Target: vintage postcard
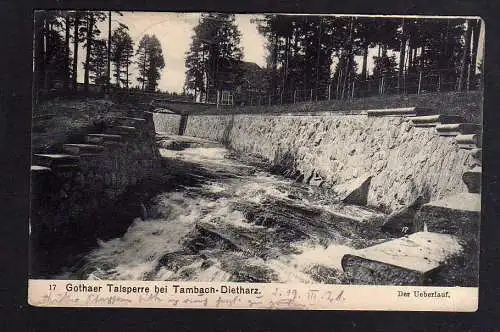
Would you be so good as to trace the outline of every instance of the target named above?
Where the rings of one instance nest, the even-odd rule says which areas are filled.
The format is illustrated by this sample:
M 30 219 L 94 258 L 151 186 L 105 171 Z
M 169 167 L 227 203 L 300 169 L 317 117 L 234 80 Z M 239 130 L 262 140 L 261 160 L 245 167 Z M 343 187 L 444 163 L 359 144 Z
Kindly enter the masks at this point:
M 34 65 L 31 185 L 29 302 L 32 306 L 353 310 L 476 311 L 478 306 L 479 238 L 481 211 L 483 67 L 485 26 L 480 17 L 456 17 L 199 13 L 144 12 L 75 10 L 40 10 L 34 12 Z

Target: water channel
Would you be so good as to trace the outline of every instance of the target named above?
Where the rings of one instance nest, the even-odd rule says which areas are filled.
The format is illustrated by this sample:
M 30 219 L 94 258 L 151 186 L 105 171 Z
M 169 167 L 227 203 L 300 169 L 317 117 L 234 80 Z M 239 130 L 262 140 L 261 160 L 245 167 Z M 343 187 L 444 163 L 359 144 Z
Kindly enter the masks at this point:
M 135 219 L 125 233 L 120 237 L 98 242 L 98 246 L 85 254 L 78 264 L 68 268 L 56 278 L 81 279 L 156 280 L 262 282 L 338 283 L 349 283 L 340 266 L 343 254 L 387 240 L 388 235 L 380 233 L 379 221 L 385 216 L 372 209 L 340 203 L 327 189 L 301 183 L 271 172 L 264 163 L 237 154 L 218 144 L 184 137 L 184 142 L 178 143 L 179 137 L 160 137 L 160 151 L 162 158 L 177 166 L 175 172 L 191 181 L 185 181 L 155 196 L 143 205 L 141 216 Z

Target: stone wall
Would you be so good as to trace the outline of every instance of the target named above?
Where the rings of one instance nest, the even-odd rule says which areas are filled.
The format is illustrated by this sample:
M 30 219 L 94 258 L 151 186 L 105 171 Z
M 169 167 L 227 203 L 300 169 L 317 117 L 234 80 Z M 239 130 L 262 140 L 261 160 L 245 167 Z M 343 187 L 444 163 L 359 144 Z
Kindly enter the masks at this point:
M 179 129 L 181 121 L 181 115 L 177 114 L 167 113 L 154 113 L 152 115 L 156 132 L 158 132 L 177 135 L 179 133 Z
M 328 188 L 363 176 L 367 174 L 373 175 L 368 196 L 368 205 L 380 208 L 389 212 L 414 201 L 419 195 L 423 195 L 426 201 L 438 199 L 455 193 L 468 191 L 461 178 L 463 173 L 473 161 L 467 151 L 459 149 L 452 138 L 441 137 L 437 135 L 434 128 L 416 128 L 411 126 L 409 118 L 399 117 L 368 117 L 364 115 L 332 115 L 326 116 L 214 115 L 212 116 L 189 116 L 185 135 L 221 141 L 237 151 L 262 157 L 289 170 L 286 174 L 293 174 L 297 179 L 307 182 L 319 178 L 324 181 L 313 181 Z
M 32 273 L 39 276 L 57 269 L 56 265 L 71 256 L 70 247 L 79 248 L 84 247 L 89 243 L 94 243 L 97 238 L 103 239 L 117 236 L 128 228 L 133 219 L 141 215 L 141 203 L 146 202 L 148 192 L 147 183 L 159 180 L 157 175 L 161 168 L 159 153 L 156 143 L 152 114 L 138 112 L 134 114 L 121 114 L 129 116 L 140 116 L 147 119 L 134 135 L 125 136 L 118 142 L 105 145 L 104 151 L 96 154 L 81 154 L 75 164 L 55 166 L 50 170 L 31 171 L 32 196 L 31 201 L 31 243 L 36 259 L 33 259 Z M 39 257 L 43 252 L 48 258 Z

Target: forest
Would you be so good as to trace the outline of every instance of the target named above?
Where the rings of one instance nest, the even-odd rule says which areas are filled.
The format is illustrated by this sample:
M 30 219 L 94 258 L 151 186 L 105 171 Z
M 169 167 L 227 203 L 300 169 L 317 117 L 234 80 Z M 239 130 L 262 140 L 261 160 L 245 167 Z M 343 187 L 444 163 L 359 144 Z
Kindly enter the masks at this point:
M 354 89 L 361 98 L 364 93 L 377 92 L 411 93 L 421 89 L 422 77 L 426 78 L 426 88 L 436 91 L 459 91 L 478 88 L 481 65 L 476 66 L 478 52 L 481 23 L 480 19 L 468 19 L 452 18 L 448 19 L 338 16 L 286 15 L 268 14 L 252 20 L 259 32 L 266 40 L 266 65 L 261 74 L 263 81 L 253 83 L 255 89 L 245 88 L 258 95 L 266 94 L 270 103 L 277 97 L 297 99 L 296 92 L 306 93 L 311 99 L 321 97 L 344 99 L 354 94 Z M 196 95 L 210 94 L 231 82 L 236 86 L 244 86 L 249 84 L 241 65 L 243 49 L 239 46 L 241 34 L 235 23 L 234 14 L 202 14 L 193 36 L 190 48 L 186 56 L 186 88 Z M 372 53 L 372 69 L 370 74 L 368 67 L 370 53 Z
M 133 83 L 131 79 L 131 67 L 134 63 L 137 67 L 137 82 L 142 90 L 155 91 L 160 77 L 160 70 L 166 66 L 161 45 L 158 39 L 155 35 L 144 34 L 136 47 L 127 26 L 118 20 L 123 14 L 119 12 L 87 11 L 64 11 L 48 10 L 35 12 L 34 55 L 35 91 L 52 89 L 57 88 L 69 91 L 76 91 L 80 89 L 78 81 L 78 60 L 83 66 L 83 91 L 88 92 L 92 85 L 104 88 L 131 88 Z M 103 37 L 98 25 L 108 22 L 108 35 Z M 112 31 L 111 26 L 111 20 L 118 22 L 118 26 Z M 80 45 L 85 50 L 84 54 L 79 54 Z
M 212 101 L 218 91 L 229 90 L 247 101 L 263 97 L 271 103 L 302 100 L 342 99 L 388 93 L 407 94 L 425 91 L 461 91 L 480 88 L 482 66 L 479 59 L 481 20 L 469 18 L 438 18 L 337 16 L 287 15 L 274 14 L 253 15 L 252 23 L 265 40 L 266 64 L 263 69 L 254 63 L 244 62 L 244 50 L 241 44 L 241 32 L 232 13 L 202 13 L 192 32 L 191 44 L 185 55 L 185 80 L 182 94 L 199 101 Z M 139 40 L 132 40 L 128 26 L 120 22 L 121 12 L 45 10 L 35 12 L 34 53 L 35 91 L 55 89 L 87 92 L 93 87 L 157 91 L 161 73 L 166 65 L 162 47 L 156 35 L 143 34 Z M 106 37 L 100 30 L 108 24 Z M 111 21 L 119 23 L 112 30 Z

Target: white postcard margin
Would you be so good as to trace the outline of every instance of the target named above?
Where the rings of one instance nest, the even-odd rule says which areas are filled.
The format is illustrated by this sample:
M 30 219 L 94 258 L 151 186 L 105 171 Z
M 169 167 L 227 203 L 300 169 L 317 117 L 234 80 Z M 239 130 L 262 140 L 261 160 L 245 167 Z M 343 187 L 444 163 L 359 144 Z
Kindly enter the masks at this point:
M 478 287 L 388 286 L 261 283 L 205 282 L 145 281 L 89 280 L 51 280 L 29 279 L 28 284 L 28 303 L 33 306 L 44 307 L 99 307 L 162 308 L 253 309 L 341 310 L 410 311 L 473 312 L 478 309 Z

